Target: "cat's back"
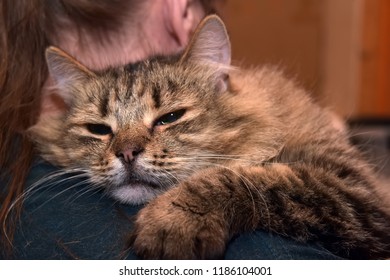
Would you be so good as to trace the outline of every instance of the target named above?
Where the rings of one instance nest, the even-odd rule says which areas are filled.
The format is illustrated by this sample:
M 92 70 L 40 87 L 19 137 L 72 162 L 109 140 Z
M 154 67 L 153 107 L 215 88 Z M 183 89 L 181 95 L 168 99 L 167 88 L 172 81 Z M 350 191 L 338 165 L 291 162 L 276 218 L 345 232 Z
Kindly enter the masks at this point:
M 312 135 L 316 131 L 326 133 L 336 134 L 346 136 L 346 130 L 342 120 L 328 109 L 320 106 L 315 102 L 307 91 L 293 79 L 287 76 L 283 71 L 276 67 L 265 65 L 267 66 L 245 69 L 236 69 L 232 71 L 231 77 L 231 84 L 232 90 L 237 94 L 233 97 L 235 103 L 261 117 L 273 118 L 278 124 L 283 131 L 298 134 Z

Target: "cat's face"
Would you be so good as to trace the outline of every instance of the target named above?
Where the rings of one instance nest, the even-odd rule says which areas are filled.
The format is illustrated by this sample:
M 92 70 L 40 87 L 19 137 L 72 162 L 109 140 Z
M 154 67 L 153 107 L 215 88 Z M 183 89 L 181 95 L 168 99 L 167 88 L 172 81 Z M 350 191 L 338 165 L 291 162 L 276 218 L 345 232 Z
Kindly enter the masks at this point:
M 61 134 L 57 142 L 58 149 L 66 150 L 69 164 L 83 167 L 89 170 L 92 181 L 113 188 L 115 192 L 120 192 L 120 197 L 126 197 L 125 191 L 131 190 L 131 200 L 142 200 L 167 187 L 171 186 L 194 172 L 214 162 L 212 158 L 208 160 L 199 160 L 202 155 L 218 155 L 225 152 L 225 145 L 217 144 L 226 142 L 226 122 L 216 90 L 213 83 L 191 71 L 191 75 L 182 68 L 157 62 L 144 62 L 134 67 L 113 70 L 98 74 L 96 78 L 85 81 L 79 90 L 78 97 L 74 102 L 62 125 Z M 135 193 L 136 187 L 141 190 Z
M 230 46 L 224 27 L 218 18 L 212 17 L 202 23 L 190 45 L 181 57 L 173 58 L 157 58 L 124 67 L 115 68 L 96 73 L 91 71 L 60 50 L 51 47 L 46 53 L 50 72 L 57 84 L 56 93 L 67 103 L 68 109 L 57 118 L 41 118 L 37 125 L 31 128 L 31 132 L 39 147 L 43 157 L 55 164 L 70 168 L 82 168 L 89 176 L 92 182 L 107 188 L 111 194 L 125 202 L 138 203 L 146 201 L 200 169 L 219 164 L 221 160 L 220 155 L 234 153 L 234 140 L 241 131 L 234 112 L 228 112 L 225 105 L 226 94 L 235 94 L 228 91 L 228 84 L 226 70 L 230 62 Z

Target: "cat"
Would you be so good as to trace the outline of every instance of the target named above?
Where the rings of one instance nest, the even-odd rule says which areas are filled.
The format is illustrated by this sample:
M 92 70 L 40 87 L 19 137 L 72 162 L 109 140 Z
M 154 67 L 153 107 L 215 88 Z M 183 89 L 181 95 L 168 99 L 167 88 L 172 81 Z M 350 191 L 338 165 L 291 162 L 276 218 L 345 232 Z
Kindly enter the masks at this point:
M 98 71 L 92 71 L 58 48 L 50 47 L 46 52 L 49 71 L 56 84 L 54 92 L 64 100 L 67 109 L 55 117 L 42 115 L 29 132 L 44 159 L 65 169 L 83 171 L 89 176 L 90 181 L 121 202 L 146 205 L 137 215 L 130 244 L 136 254 L 146 259 L 200 259 L 221 258 L 230 239 L 241 233 L 261 229 L 303 242 L 317 241 L 332 252 L 344 258 L 373 259 L 390 257 L 390 216 L 375 191 L 376 183 L 373 173 L 357 151 L 349 142 L 347 131 L 334 124 L 334 114 L 317 106 L 303 90 L 276 68 L 268 66 L 245 70 L 232 66 L 230 41 L 224 24 L 218 16 L 212 15 L 205 18 L 198 26 L 187 48 L 181 54 L 170 56 L 157 56 L 140 62 Z

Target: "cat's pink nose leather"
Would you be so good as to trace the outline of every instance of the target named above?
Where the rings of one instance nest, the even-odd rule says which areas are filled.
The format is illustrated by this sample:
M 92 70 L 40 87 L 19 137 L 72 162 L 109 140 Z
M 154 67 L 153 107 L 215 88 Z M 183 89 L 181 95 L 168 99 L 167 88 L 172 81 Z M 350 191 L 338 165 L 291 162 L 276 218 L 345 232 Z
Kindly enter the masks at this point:
M 120 158 L 122 158 L 126 163 L 130 163 L 144 150 L 141 148 L 128 148 L 118 154 L 117 156 Z

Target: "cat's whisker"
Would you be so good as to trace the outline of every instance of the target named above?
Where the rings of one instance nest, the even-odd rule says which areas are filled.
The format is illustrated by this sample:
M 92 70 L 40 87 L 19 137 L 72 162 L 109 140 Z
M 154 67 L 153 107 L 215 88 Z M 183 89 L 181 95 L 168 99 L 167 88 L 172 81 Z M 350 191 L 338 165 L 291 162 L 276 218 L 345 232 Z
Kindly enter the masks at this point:
M 351 139 L 352 138 L 360 136 L 370 136 L 370 139 L 373 134 L 372 135 L 372 131 L 362 131 L 350 130 L 348 131 L 348 135 Z
M 64 183 L 71 180 L 79 178 L 82 175 L 77 174 L 70 176 L 68 175 L 77 172 L 82 172 L 86 170 L 79 168 L 75 168 L 73 169 L 64 169 L 55 171 L 41 178 L 30 186 L 21 194 L 15 199 L 8 209 L 5 216 L 2 226 L 5 237 L 11 244 L 11 240 L 7 234 L 6 228 L 8 219 L 11 212 L 17 204 L 24 200 L 25 200 L 32 196 L 36 193 L 42 191 L 42 189 L 49 190 L 59 184 Z M 58 181 L 57 179 L 65 175 L 68 176 Z
M 107 195 L 107 193 L 101 190 L 104 190 L 104 186 L 103 185 L 92 188 L 88 188 L 82 193 L 78 196 L 71 202 L 73 202 L 89 193 L 89 195 L 85 197 L 87 197 L 88 198 L 96 194 L 101 194 L 101 198 L 106 197 Z M 114 200 L 114 203 L 116 203 L 118 202 Z
M 104 185 L 102 182 L 101 184 L 97 184 L 89 185 L 84 188 L 82 188 L 74 194 L 67 199 L 67 202 L 71 204 L 82 197 L 85 197 L 86 194 L 89 194 L 89 196 L 87 196 L 87 198 L 97 193 L 102 192 L 103 188 L 104 190 Z M 83 183 L 89 183 L 89 181 L 87 180 Z
M 243 157 L 243 158 L 227 156 L 223 155 L 201 155 L 197 154 L 193 156 L 181 156 L 175 157 L 175 160 L 182 161 L 180 162 L 185 162 L 189 160 L 192 162 L 201 162 L 207 160 L 222 160 L 234 162 L 237 162 L 241 164 L 244 163 L 248 163 L 252 165 L 256 165 L 260 166 L 271 165 L 278 163 L 280 164 L 280 162 L 265 161 L 253 160 Z M 287 165 L 291 165 L 299 163 L 301 163 L 301 161 L 292 161 L 288 162 L 283 162 L 283 164 Z
M 71 172 L 63 170 L 61 170 L 52 173 L 40 179 L 30 186 L 17 198 L 14 201 L 11 205 L 8 210 L 7 216 L 14 206 L 18 203 L 23 199 L 26 199 L 31 196 L 38 191 L 40 191 L 42 188 L 49 189 L 54 186 L 67 181 L 78 178 L 81 175 L 75 175 L 66 177 L 58 181 L 57 179 L 65 175 L 69 175 Z M 78 172 L 81 170 L 77 170 Z
M 66 188 L 62 191 L 53 196 L 48 200 L 47 200 L 43 203 L 34 209 L 33 210 L 31 213 L 33 214 L 40 209 L 45 205 L 54 199 L 67 191 L 69 191 L 74 188 L 78 187 L 80 185 L 84 184 L 89 181 L 88 180 L 85 176 L 86 175 L 78 174 L 74 176 L 71 176 L 71 180 L 83 178 L 86 178 L 78 183 Z M 63 180 L 61 181 L 65 182 L 68 180 Z M 58 184 L 52 184 L 55 186 Z M 79 169 L 78 171 L 80 171 Z M 68 171 L 67 173 L 69 173 Z M 81 175 L 83 176 L 80 176 Z
M 201 153 L 202 152 L 198 152 L 195 154 L 191 155 L 185 154 L 181 154 L 179 153 L 175 154 L 175 158 L 192 158 L 196 157 L 201 158 L 206 157 L 225 158 L 231 158 L 244 159 L 248 157 L 244 155 L 225 154 L 206 153 L 205 152 Z
M 180 182 L 180 179 L 176 176 L 170 172 L 166 170 L 163 170 L 163 174 L 167 175 L 166 178 L 169 181 L 171 186 L 175 185 Z
M 75 184 L 72 185 L 57 193 L 49 199 L 47 200 L 34 210 L 35 211 L 37 211 L 45 205 L 51 201 L 59 196 L 60 196 L 66 192 L 78 187 L 89 182 L 89 179 L 87 178 L 84 180 L 80 181 Z

